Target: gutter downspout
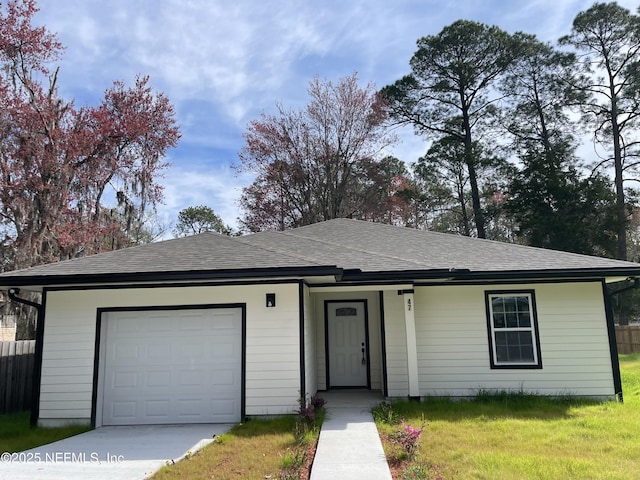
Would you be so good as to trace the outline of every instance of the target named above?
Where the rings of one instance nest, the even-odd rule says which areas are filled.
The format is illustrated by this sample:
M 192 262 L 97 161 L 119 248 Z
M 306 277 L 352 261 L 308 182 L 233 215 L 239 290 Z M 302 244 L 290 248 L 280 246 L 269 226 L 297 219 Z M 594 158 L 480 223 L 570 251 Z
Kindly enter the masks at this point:
M 633 284 L 627 286 L 615 291 L 609 292 L 606 285 L 605 281 L 602 282 L 605 300 L 605 304 L 608 328 L 610 341 L 610 347 L 614 378 L 614 389 L 616 390 L 619 401 L 622 403 L 624 402 L 620 369 L 618 355 L 617 342 L 616 338 L 612 302 L 613 297 L 622 293 L 640 287 L 640 278 L 633 278 Z
M 30 422 L 32 428 L 36 427 L 39 415 L 40 381 L 42 366 L 42 351 L 44 327 L 44 309 L 43 305 L 17 296 L 20 292 L 20 288 L 12 288 L 8 290 L 8 295 L 11 300 L 18 303 L 35 308 L 37 310 L 36 339 L 34 362 L 34 367 L 32 383 L 32 400 Z

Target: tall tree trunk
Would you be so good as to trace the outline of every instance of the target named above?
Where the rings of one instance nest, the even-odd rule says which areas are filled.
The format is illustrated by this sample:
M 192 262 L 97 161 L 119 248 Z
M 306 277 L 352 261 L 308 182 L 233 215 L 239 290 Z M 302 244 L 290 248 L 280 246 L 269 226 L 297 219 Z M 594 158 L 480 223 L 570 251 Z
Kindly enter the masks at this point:
M 468 170 L 472 199 L 472 206 L 474 215 L 474 219 L 478 238 L 486 238 L 484 217 L 480 201 L 480 195 L 477 180 L 477 176 L 475 166 L 475 160 L 473 152 L 473 147 L 470 121 L 467 109 L 463 109 L 463 116 L 465 162 Z
M 617 258 L 621 260 L 627 260 L 627 219 L 624 188 L 623 181 L 623 165 L 622 152 L 620 138 L 621 134 L 618 122 L 618 116 L 617 99 L 615 91 L 615 84 L 610 72 L 611 111 L 611 121 L 614 151 L 615 189 L 616 187 L 616 213 L 618 224 Z
M 614 122 L 614 154 L 615 176 L 616 198 L 616 211 L 618 223 L 618 259 L 623 260 L 627 260 L 627 218 L 625 200 L 625 196 L 623 184 L 622 165 L 622 161 L 619 136 L 615 133 L 617 129 L 617 122 Z

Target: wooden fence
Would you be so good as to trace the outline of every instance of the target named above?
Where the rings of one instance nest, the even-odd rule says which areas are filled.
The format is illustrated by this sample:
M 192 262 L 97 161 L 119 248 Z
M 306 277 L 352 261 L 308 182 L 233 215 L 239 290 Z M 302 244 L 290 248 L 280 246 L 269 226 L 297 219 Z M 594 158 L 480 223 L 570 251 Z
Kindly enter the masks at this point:
M 635 353 L 640 353 L 640 325 L 633 325 L 629 326 L 615 326 L 618 353 L 622 354 Z
M 31 409 L 33 372 L 34 368 L 35 346 L 35 340 L 28 340 L 24 341 L 12 341 L 0 342 L 0 414 Z

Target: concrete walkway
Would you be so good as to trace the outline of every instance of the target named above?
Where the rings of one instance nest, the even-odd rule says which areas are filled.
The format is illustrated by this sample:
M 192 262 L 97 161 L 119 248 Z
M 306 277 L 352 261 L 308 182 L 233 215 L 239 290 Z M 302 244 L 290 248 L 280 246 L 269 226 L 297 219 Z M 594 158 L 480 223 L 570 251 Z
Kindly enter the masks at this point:
M 193 453 L 212 441 L 214 436 L 225 432 L 233 425 L 219 424 L 198 424 L 193 425 L 143 426 L 121 427 L 104 427 L 16 454 L 14 458 L 3 458 L 0 462 L 0 479 L 23 480 L 120 480 L 146 479 L 167 463 L 176 462 L 189 452 Z
M 384 400 L 379 392 L 361 391 L 331 391 L 329 392 L 319 392 L 318 396 L 326 400 L 327 417 L 323 424 L 315 457 L 311 472 L 311 480 L 392 480 L 391 475 L 370 409 Z

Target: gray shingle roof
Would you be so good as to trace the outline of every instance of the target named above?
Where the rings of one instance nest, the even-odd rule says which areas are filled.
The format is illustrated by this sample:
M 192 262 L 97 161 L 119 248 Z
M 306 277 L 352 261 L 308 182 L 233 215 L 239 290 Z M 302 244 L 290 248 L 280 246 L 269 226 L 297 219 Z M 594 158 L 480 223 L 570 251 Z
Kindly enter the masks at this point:
M 209 233 L 150 244 L 13 272 L 0 274 L 0 284 L 8 285 L 13 281 L 24 285 L 28 281 L 76 278 L 74 284 L 84 278 L 93 280 L 115 276 L 156 278 L 161 279 L 179 273 L 206 278 L 233 274 L 237 277 L 291 275 L 295 273 L 311 275 L 314 271 L 337 275 L 339 270 L 364 272 L 359 274 L 388 274 L 406 272 L 426 278 L 437 273 L 452 270 L 489 276 L 522 271 L 541 275 L 547 272 L 582 272 L 586 275 L 640 274 L 640 264 L 536 248 L 347 219 L 337 219 L 283 232 L 265 232 L 239 237 L 230 237 Z

